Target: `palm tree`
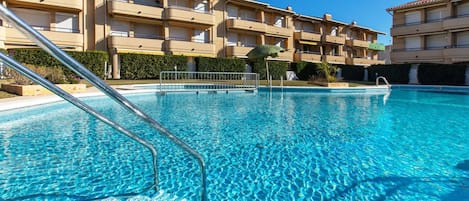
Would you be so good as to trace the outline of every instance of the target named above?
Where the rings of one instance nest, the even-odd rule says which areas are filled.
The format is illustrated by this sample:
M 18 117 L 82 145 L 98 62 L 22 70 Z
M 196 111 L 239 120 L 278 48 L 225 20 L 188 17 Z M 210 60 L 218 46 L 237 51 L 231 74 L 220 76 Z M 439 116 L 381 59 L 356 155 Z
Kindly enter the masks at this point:
M 335 74 L 336 76 L 337 71 L 337 67 L 326 62 L 322 62 L 317 64 L 316 63 L 317 69 L 318 74 L 323 76 L 326 80 L 328 82 L 334 82 L 336 79 Z

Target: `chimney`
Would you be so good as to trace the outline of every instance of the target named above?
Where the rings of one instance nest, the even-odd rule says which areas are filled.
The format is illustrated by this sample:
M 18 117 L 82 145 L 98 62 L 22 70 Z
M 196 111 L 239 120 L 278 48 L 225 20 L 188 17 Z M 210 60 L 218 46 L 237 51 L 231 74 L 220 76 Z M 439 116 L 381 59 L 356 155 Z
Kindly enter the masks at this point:
M 357 22 L 356 21 L 352 21 L 351 25 L 354 26 L 358 25 L 357 24 Z
M 328 21 L 332 20 L 332 15 L 328 13 L 324 14 L 323 19 L 326 21 Z
M 286 7 L 286 10 L 290 11 L 294 10 L 292 8 L 292 5 L 291 7 L 290 5 Z

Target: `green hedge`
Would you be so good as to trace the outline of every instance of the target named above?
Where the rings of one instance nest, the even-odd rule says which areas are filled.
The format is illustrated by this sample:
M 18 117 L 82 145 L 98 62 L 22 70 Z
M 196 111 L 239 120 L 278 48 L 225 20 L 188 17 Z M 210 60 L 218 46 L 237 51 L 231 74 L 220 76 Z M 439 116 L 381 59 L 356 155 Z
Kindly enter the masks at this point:
M 197 71 L 202 72 L 245 72 L 246 63 L 244 60 L 236 58 L 214 58 L 202 57 L 198 57 L 197 59 L 196 57 L 197 65 Z
M 39 66 L 54 67 L 59 67 L 63 68 L 65 74 L 68 75 L 72 74 L 72 71 L 67 68 L 61 63 L 43 50 L 37 49 L 15 49 L 10 51 L 10 55 L 15 59 L 21 63 L 30 64 Z M 87 51 L 83 52 L 71 51 L 66 51 L 67 55 L 68 54 L 86 67 L 92 72 L 100 78 L 104 78 L 105 74 L 104 69 L 105 62 L 108 61 L 108 56 L 107 52 L 99 51 Z
M 462 64 L 420 64 L 418 70 L 418 79 L 420 84 L 433 85 L 465 85 L 465 75 L 466 65 Z
M 273 80 L 280 80 L 281 75 L 285 79 L 286 77 L 286 73 L 288 69 L 289 64 L 287 62 L 275 61 L 268 61 L 270 74 L 271 75 Z M 254 73 L 258 73 L 261 80 L 266 80 L 266 71 L 265 62 L 262 60 L 258 60 L 252 64 L 253 70 Z
M 159 75 L 161 71 L 173 71 L 176 65 L 178 71 L 187 71 L 187 58 L 183 56 L 165 56 L 153 55 L 141 54 L 127 53 L 125 54 L 119 54 L 121 66 L 120 74 L 122 79 L 159 79 Z
M 390 83 L 399 84 L 407 84 L 409 81 L 409 73 L 411 66 L 411 64 L 391 64 L 389 65 L 373 65 L 369 67 L 368 68 L 368 81 L 375 81 L 376 79 L 376 75 L 379 76 L 384 76 Z
M 361 81 L 364 79 L 364 68 L 363 66 L 345 65 L 337 65 L 337 67 L 342 69 L 342 76 L 344 80 L 348 80 Z
M 314 63 L 309 62 L 305 62 L 301 61 L 303 62 L 294 63 L 294 69 L 297 76 L 300 80 L 310 80 L 311 76 L 316 75 L 318 75 L 317 70 L 316 64 Z

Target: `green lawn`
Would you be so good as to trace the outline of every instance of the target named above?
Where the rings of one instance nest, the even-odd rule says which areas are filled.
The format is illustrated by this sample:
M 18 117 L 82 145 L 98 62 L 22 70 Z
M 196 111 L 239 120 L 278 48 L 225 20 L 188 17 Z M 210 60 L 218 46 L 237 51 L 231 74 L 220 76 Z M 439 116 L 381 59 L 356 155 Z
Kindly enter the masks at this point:
M 18 95 L 8 93 L 0 90 L 0 99 L 7 98 L 15 97 Z

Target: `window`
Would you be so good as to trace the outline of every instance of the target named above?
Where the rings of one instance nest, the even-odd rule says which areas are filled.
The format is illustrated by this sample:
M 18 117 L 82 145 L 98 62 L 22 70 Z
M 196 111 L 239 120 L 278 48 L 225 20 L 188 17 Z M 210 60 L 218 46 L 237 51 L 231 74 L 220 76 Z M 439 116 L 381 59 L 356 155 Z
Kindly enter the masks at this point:
M 446 40 L 446 34 L 439 34 L 437 35 L 432 35 L 426 36 L 426 49 L 441 49 L 445 47 L 447 43 Z
M 274 45 L 284 48 L 286 48 L 286 40 L 281 38 L 277 38 L 275 39 L 275 43 Z
M 76 33 L 79 32 L 78 23 L 78 16 L 74 14 L 56 12 L 55 21 L 56 23 L 55 30 L 61 32 L 72 32 Z
M 129 27 L 129 22 L 120 21 L 114 20 L 112 20 L 111 23 L 111 36 L 118 36 L 125 37 L 129 37 L 129 32 L 130 28 Z
M 255 21 L 257 21 L 256 14 L 255 12 L 256 11 L 243 9 L 239 11 L 239 15 L 240 15 L 239 17 L 244 20 Z
M 282 16 L 275 16 L 275 20 L 273 25 L 276 27 L 285 27 L 284 24 L 285 24 L 284 22 L 285 18 Z
M 419 11 L 415 11 L 413 12 L 409 12 L 405 13 L 405 24 L 407 25 L 416 24 L 420 24 L 421 22 L 421 18 L 420 13 Z
M 252 35 L 244 35 L 240 37 L 241 46 L 244 47 L 255 47 L 256 45 L 256 36 Z
M 333 36 L 337 36 L 338 34 L 338 27 L 334 26 L 331 28 L 331 35 Z
M 228 33 L 227 46 L 237 46 L 238 40 L 238 34 L 236 33 Z
M 194 30 L 193 42 L 202 43 L 207 43 L 209 42 L 208 37 L 208 31 L 202 30 Z
M 420 37 L 408 37 L 404 39 L 405 45 L 405 49 L 409 51 L 416 50 L 420 50 L 421 48 Z
M 201 0 L 195 0 L 194 3 L 194 11 L 203 13 L 207 12 L 207 1 Z
M 458 5 L 456 11 L 458 16 L 469 16 L 469 2 L 468 2 L 466 3 L 465 3 Z
M 368 35 L 367 38 L 368 43 L 369 42 L 373 42 L 373 36 L 372 35 Z
M 14 8 L 10 9 L 14 12 L 21 18 L 34 28 L 34 29 L 39 30 L 50 30 L 50 17 L 51 19 L 50 13 L 43 11 L 28 9 Z
M 459 47 L 469 47 L 469 31 L 464 31 L 466 32 L 460 32 L 456 33 L 456 46 Z
M 134 4 L 137 4 L 151 6 L 160 6 L 160 2 L 159 1 L 151 0 L 134 0 Z
M 446 9 L 444 8 L 438 8 L 436 9 L 428 10 L 426 16 L 426 21 L 429 22 L 440 21 L 444 18 L 446 17 Z
M 304 23 L 303 26 L 303 30 L 306 32 L 313 33 L 315 32 L 314 27 L 312 23 Z
M 186 41 L 190 41 L 189 32 L 190 31 L 186 28 L 180 27 L 170 27 L 169 30 L 170 39 L 173 40 Z
M 168 0 L 168 4 L 169 6 L 178 7 L 184 7 L 188 8 L 190 7 L 189 4 L 189 0 Z
M 228 18 L 231 19 L 237 19 L 238 17 L 238 9 L 237 7 L 232 5 L 228 5 L 227 8 Z
M 155 25 L 146 24 L 136 23 L 134 26 L 134 34 L 136 38 L 148 38 L 153 39 L 158 38 L 157 26 Z

